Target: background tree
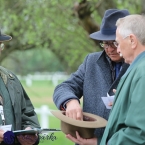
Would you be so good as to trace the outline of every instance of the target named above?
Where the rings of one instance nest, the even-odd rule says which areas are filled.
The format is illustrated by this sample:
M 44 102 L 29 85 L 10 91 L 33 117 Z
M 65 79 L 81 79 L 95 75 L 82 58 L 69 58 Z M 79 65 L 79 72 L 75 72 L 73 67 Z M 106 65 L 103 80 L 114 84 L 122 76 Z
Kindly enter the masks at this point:
M 89 38 L 89 34 L 99 30 L 100 23 L 106 9 L 113 8 L 128 9 L 132 13 L 141 13 L 145 12 L 144 0 L 137 1 L 127 0 L 87 0 L 82 0 L 78 1 L 74 0 L 21 0 L 12 0 L 10 1 L 0 0 L 0 6 L 1 20 L 0 24 L 2 32 L 9 34 L 13 37 L 13 40 L 5 44 L 6 48 L 2 53 L 0 57 L 0 61 L 4 66 L 11 67 L 11 69 L 20 73 L 24 72 L 45 71 L 64 71 L 71 72 L 75 70 L 83 60 L 86 55 L 91 52 L 99 51 L 100 49 L 97 41 L 94 41 Z

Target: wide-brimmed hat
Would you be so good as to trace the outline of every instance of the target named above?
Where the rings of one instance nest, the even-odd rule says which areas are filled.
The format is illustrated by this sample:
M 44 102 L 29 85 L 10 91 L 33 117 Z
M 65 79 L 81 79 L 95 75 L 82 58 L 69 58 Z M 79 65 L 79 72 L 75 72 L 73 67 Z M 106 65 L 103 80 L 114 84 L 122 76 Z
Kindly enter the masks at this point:
M 91 34 L 90 35 L 91 38 L 98 40 L 103 40 L 101 41 L 105 40 L 103 41 L 108 40 L 115 40 L 116 36 L 116 22 L 118 19 L 126 16 L 129 15 L 129 11 L 125 9 L 121 10 L 115 9 L 108 9 L 110 10 L 106 10 L 103 18 L 102 21 L 100 29 L 100 31 L 95 32 Z
M 70 134 L 74 137 L 76 137 L 76 131 L 78 131 L 78 133 L 79 133 L 81 137 L 86 138 L 86 139 L 94 137 L 94 132 L 96 128 L 101 128 L 106 126 L 107 122 L 105 119 L 99 116 L 89 113 L 83 112 L 83 120 L 76 120 L 66 116 L 65 113 L 65 111 L 53 110 L 50 112 L 56 117 L 61 120 L 61 128 L 62 132 L 66 134 Z
M 10 36 L 5 34 L 1 34 L 1 30 L 0 33 L 0 42 L 7 41 L 11 40 L 13 38 Z

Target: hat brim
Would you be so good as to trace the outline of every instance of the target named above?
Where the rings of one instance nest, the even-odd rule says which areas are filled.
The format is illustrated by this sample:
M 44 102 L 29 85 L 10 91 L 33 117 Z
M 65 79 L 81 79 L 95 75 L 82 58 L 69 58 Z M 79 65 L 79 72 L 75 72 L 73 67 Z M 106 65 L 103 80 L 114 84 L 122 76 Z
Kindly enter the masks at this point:
M 107 122 L 108 121 L 103 118 L 99 116 L 89 113 L 83 112 L 83 118 L 84 116 L 85 120 L 76 120 L 66 116 L 65 113 L 65 111 L 61 111 L 57 110 L 57 111 L 52 110 L 51 113 L 56 117 L 62 121 L 75 126 L 87 128 L 98 128 L 105 127 L 107 123 Z
M 8 35 L 3 34 L 1 35 L 0 36 L 0 42 L 6 41 L 10 41 L 12 38 L 12 37 Z
M 105 35 L 100 32 L 102 31 L 97 31 L 99 32 L 95 32 L 91 34 L 90 33 L 90 38 L 97 40 L 106 41 L 115 40 L 116 38 L 116 34 L 108 35 L 105 34 Z

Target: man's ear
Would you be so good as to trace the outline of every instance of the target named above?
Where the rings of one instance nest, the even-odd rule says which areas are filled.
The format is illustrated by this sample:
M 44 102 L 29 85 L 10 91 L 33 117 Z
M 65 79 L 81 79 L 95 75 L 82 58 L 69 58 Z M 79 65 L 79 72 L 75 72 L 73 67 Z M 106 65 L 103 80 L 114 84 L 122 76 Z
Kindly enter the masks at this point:
M 131 48 L 134 49 L 137 47 L 138 41 L 137 37 L 133 34 L 130 35 L 130 40 Z

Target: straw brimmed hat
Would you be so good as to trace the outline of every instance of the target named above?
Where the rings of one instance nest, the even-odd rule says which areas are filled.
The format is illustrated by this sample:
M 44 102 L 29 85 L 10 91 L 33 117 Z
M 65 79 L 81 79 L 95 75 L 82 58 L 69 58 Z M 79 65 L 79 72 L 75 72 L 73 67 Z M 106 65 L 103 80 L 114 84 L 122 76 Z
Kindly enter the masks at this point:
M 62 132 L 66 134 L 70 134 L 74 137 L 76 137 L 76 131 L 78 131 L 80 136 L 83 138 L 87 138 L 86 139 L 94 137 L 94 130 L 97 128 L 101 128 L 106 126 L 107 122 L 105 119 L 99 116 L 89 113 L 83 112 L 83 120 L 76 120 L 66 116 L 65 113 L 65 111 L 61 111 L 57 110 L 57 111 L 52 110 L 51 113 L 56 117 L 61 120 L 61 128 Z

